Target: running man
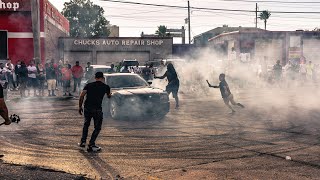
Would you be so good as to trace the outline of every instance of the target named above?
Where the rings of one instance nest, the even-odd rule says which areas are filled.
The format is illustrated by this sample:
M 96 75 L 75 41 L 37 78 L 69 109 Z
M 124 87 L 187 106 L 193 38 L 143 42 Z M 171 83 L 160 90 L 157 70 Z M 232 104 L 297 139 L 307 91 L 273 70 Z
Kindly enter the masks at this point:
M 209 87 L 216 88 L 220 88 L 220 91 L 225 104 L 226 104 L 227 107 L 232 110 L 231 114 L 234 114 L 236 112 L 231 106 L 229 103 L 230 101 L 232 105 L 236 105 L 242 107 L 240 108 L 245 108 L 243 107 L 245 106 L 240 103 L 236 103 L 234 100 L 233 94 L 231 92 L 227 83 L 225 79 L 225 74 L 220 74 L 219 77 L 220 82 L 218 86 L 213 86 L 207 81 Z

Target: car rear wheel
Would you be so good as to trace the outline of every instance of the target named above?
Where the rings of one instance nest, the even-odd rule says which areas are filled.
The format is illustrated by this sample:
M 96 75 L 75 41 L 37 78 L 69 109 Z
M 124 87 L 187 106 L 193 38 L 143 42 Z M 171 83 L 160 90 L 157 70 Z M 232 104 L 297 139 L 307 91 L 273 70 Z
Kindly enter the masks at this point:
M 113 100 L 111 100 L 110 105 L 110 116 L 114 119 L 119 119 L 120 117 L 120 108 L 117 103 Z

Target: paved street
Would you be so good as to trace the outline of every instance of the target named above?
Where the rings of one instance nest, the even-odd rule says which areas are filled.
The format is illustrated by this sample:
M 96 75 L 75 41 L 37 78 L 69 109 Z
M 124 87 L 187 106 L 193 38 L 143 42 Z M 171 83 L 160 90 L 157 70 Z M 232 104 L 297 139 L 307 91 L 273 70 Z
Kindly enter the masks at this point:
M 204 97 L 181 95 L 181 107 L 178 111 L 173 109 L 175 102 L 171 101 L 172 111 L 163 120 L 155 120 L 149 119 L 130 121 L 116 121 L 108 118 L 104 120 L 103 128 L 96 144 L 103 148 L 101 153 L 88 153 L 77 147 L 81 134 L 83 119 L 77 112 L 77 98 L 32 98 L 21 100 L 9 101 L 10 113 L 18 113 L 23 120 L 18 124 L 0 128 L 1 152 L 5 153 L 4 162 L 16 164 L 27 164 L 70 173 L 84 175 L 89 178 L 104 179 L 112 179 L 119 175 L 125 179 L 291 179 L 318 179 L 320 175 L 320 121 L 319 94 L 310 94 L 318 91 L 314 89 L 296 89 L 291 91 L 276 89 L 252 89 L 248 91 L 243 90 L 234 91 L 235 99 L 246 105 L 246 109 L 236 108 L 236 115 L 228 114 L 228 110 L 224 105 L 218 90 L 212 90 L 210 95 Z M 291 160 L 286 160 L 286 156 L 290 156 Z

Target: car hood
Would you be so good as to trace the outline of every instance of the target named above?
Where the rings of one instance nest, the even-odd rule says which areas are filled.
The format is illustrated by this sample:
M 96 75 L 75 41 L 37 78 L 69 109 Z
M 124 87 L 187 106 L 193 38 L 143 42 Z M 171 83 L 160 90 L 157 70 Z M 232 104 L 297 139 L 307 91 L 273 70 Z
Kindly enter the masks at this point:
M 148 94 L 158 94 L 165 93 L 165 91 L 161 89 L 149 87 L 145 87 L 147 88 L 132 88 L 128 89 L 130 88 L 122 89 L 112 89 L 113 94 L 114 93 L 118 93 L 122 95 L 131 95 Z

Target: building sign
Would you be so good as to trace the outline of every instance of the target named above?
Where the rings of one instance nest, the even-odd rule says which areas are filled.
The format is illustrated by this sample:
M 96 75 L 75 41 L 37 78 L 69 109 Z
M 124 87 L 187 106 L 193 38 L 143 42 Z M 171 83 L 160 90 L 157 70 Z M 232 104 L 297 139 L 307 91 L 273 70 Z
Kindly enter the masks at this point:
M 290 47 L 289 50 L 289 59 L 299 59 L 301 56 L 301 48 L 299 47 Z
M 20 4 L 19 2 L 4 2 L 1 0 L 0 1 L 0 9 L 3 10 L 11 10 L 16 11 L 18 8 L 19 10 Z
M 146 40 L 142 39 L 120 39 L 122 40 L 114 39 L 78 39 L 73 41 L 73 45 L 82 46 L 159 46 L 163 45 L 164 41 L 160 39 L 153 39 L 155 40 L 150 39 Z
M 29 0 L 0 0 L 0 11 L 31 11 L 31 1 Z

